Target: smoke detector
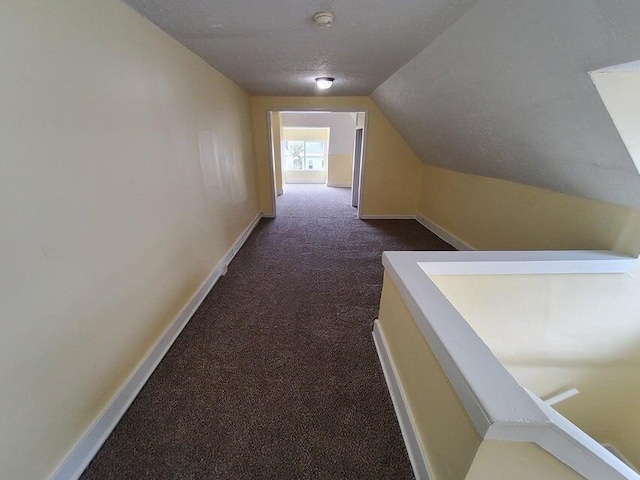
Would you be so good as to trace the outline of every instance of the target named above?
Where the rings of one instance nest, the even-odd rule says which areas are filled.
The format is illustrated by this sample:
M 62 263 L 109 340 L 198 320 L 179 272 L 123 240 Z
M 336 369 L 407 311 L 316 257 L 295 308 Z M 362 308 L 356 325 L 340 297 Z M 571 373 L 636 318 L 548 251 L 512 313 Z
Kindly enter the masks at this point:
M 326 28 L 331 26 L 336 15 L 332 12 L 318 12 L 312 17 L 317 26 Z

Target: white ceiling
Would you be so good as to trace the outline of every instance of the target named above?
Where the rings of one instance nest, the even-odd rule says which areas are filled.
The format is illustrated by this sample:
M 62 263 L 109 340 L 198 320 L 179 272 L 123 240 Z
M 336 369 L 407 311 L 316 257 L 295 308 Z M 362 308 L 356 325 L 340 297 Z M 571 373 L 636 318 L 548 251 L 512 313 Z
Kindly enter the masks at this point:
M 467 10 L 476 0 L 146 0 L 125 0 L 129 5 L 253 95 L 315 95 L 319 93 L 312 79 L 319 76 L 331 76 L 336 78 L 333 88 L 327 92 L 332 95 L 368 95 L 391 75 L 423 49 Z M 333 26 L 323 29 L 313 24 L 313 14 L 322 10 L 332 10 L 336 16 Z

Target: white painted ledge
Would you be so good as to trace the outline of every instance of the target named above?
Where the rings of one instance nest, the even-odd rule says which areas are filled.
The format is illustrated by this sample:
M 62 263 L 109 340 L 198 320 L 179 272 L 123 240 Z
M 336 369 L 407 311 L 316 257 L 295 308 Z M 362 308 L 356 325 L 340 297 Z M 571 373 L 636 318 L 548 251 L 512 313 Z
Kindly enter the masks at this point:
M 506 274 L 543 274 L 566 273 L 629 273 L 636 263 L 637 259 L 607 251 L 468 251 L 466 252 L 432 252 L 436 255 L 423 255 L 417 262 L 427 275 L 486 274 L 497 275 Z
M 126 411 L 167 352 L 219 278 L 225 274 L 230 263 L 256 226 L 263 214 L 258 214 L 249 224 L 227 253 L 219 262 L 151 349 L 147 355 L 136 368 L 122 387 L 113 398 L 52 474 L 49 480 L 74 480 L 78 479 Z
M 534 442 L 588 479 L 639 479 L 640 477 L 621 461 L 605 449 L 595 445 L 595 441 L 538 399 L 533 397 L 517 383 L 471 327 L 427 275 L 595 273 L 629 273 L 636 265 L 637 259 L 606 252 L 555 251 L 551 252 L 384 252 L 383 263 L 422 333 L 446 374 L 481 437 L 493 440 Z

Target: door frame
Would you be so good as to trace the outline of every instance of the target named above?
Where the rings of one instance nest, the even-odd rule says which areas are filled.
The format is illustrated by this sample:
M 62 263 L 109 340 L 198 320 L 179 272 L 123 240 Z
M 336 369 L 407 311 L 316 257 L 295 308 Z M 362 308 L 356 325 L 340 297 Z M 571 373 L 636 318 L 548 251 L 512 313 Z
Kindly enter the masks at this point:
M 364 147 L 364 127 L 358 127 L 356 124 L 355 134 L 355 138 L 353 158 L 353 165 L 352 169 L 353 173 L 352 190 L 352 206 L 358 208 L 360 201 L 360 176 L 361 172 L 359 167 L 361 167 Z M 355 183 L 357 183 L 357 197 L 354 197 L 353 192 Z M 357 160 L 357 166 L 356 163 L 356 158 Z M 357 182 L 355 181 L 357 177 Z
M 273 210 L 273 214 L 266 214 L 262 216 L 274 219 L 277 215 L 277 195 L 275 181 L 275 165 L 272 120 L 272 113 L 295 112 L 315 112 L 338 113 L 364 113 L 365 119 L 363 128 L 362 151 L 362 155 L 360 167 L 358 199 L 357 218 L 361 219 L 363 194 L 365 181 L 365 170 L 369 115 L 369 109 L 365 107 L 360 108 L 310 107 L 306 108 L 296 107 L 268 107 L 266 111 L 268 146 L 270 167 L 269 165 Z M 357 129 L 357 125 L 353 130 Z

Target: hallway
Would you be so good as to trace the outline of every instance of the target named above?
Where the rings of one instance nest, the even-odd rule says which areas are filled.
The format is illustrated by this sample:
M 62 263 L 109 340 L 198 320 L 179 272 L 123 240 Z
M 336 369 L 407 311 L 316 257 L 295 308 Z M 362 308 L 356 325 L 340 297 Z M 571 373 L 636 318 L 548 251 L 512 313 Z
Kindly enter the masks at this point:
M 86 479 L 283 479 L 306 478 L 412 479 L 411 469 L 371 336 L 373 322 L 377 315 L 382 282 L 382 250 L 448 250 L 452 248 L 413 220 L 362 221 L 356 218 L 356 209 L 350 206 L 350 190 L 314 185 L 287 185 L 286 194 L 278 198 L 278 218 L 263 219 L 230 265 L 227 275 L 219 280 L 81 478 Z

